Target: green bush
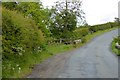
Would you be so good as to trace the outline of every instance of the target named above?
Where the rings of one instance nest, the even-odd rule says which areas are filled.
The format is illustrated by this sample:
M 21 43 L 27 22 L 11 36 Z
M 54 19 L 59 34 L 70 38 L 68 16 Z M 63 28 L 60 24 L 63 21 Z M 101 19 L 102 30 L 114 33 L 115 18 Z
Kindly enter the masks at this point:
M 120 52 L 119 48 L 116 47 L 116 45 L 117 41 L 120 45 L 120 36 L 119 36 L 115 38 L 114 39 L 112 42 L 112 46 L 111 44 L 112 51 L 118 55 L 119 56 L 120 56 Z
M 18 69 L 16 65 L 17 64 L 22 67 L 22 66 L 27 65 L 24 63 L 29 63 L 28 61 L 29 55 L 32 55 L 32 53 L 42 50 L 42 48 L 44 44 L 44 38 L 43 34 L 41 30 L 36 27 L 38 26 L 36 26 L 34 21 L 28 18 L 24 18 L 21 14 L 16 12 L 17 11 L 11 11 L 4 8 L 2 10 L 2 50 L 3 66 L 3 77 L 9 77 L 13 76 L 16 72 L 14 72 L 16 68 Z
M 83 38 L 82 37 L 87 35 L 89 32 L 89 28 L 79 28 L 75 30 L 74 33 L 76 36 L 77 37 Z
M 117 41 L 120 45 L 120 36 L 119 36 L 115 38 L 114 37 L 114 42 L 117 43 Z

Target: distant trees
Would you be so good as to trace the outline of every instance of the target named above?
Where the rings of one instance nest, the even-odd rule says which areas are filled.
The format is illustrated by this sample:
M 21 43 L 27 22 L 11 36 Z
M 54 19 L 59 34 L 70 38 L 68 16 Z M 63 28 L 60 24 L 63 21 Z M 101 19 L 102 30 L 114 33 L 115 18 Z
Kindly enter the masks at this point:
M 51 17 L 52 21 L 50 26 L 49 27 L 50 31 L 52 32 L 54 37 L 59 38 L 70 38 L 72 33 L 76 28 L 76 27 L 78 20 L 78 19 L 82 19 L 84 18 L 83 14 L 85 13 L 81 10 L 81 2 L 69 2 L 65 1 L 67 2 L 62 2 L 58 1 L 57 3 L 56 1 L 56 5 L 52 7 L 51 12 Z
M 70 33 L 68 32 L 73 32 L 71 31 L 75 30 L 77 21 L 76 18 L 75 14 L 68 12 L 67 13 L 65 9 L 64 11 L 60 13 L 55 16 L 54 15 L 54 20 L 52 17 L 53 21 L 49 27 L 49 28 L 53 34 L 54 37 L 59 38 L 69 38 L 70 36 L 69 35 Z M 67 16 L 64 15 L 67 14 Z
M 107 29 L 112 28 L 118 25 L 114 22 L 109 22 L 107 23 L 101 24 L 92 26 L 89 28 L 91 32 L 97 32 L 98 31 Z

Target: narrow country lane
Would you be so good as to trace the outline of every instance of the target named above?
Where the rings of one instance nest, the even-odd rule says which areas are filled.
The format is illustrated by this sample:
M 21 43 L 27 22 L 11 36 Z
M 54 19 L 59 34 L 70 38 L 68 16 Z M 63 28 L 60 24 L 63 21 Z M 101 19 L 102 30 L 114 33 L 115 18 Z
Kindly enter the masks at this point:
M 32 72 L 28 77 L 29 78 L 117 78 L 118 76 L 118 57 L 114 54 L 111 51 L 110 46 L 112 41 L 114 37 L 118 35 L 118 30 L 115 30 L 108 32 L 104 34 L 94 38 L 93 40 L 84 46 L 80 48 L 74 49 L 74 50 L 59 54 L 43 62 L 42 63 L 35 66 Z

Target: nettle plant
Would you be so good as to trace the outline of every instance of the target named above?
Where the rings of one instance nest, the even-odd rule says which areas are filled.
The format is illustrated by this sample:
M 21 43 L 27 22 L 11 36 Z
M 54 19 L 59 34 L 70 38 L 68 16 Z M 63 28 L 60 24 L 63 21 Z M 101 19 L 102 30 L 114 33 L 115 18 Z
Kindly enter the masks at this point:
M 28 64 L 30 60 L 29 58 L 34 54 L 30 54 L 33 53 L 34 49 L 36 49 L 37 52 L 35 53 L 41 52 L 41 48 L 43 48 L 38 46 L 43 46 L 45 40 L 44 39 L 43 33 L 40 28 L 39 30 L 35 23 L 31 18 L 26 18 L 20 13 L 15 11 L 11 11 L 4 8 L 2 10 L 2 24 L 3 22 L 2 27 L 2 65 L 4 66 L 3 69 L 3 77 L 16 75 L 13 73 L 17 71 L 20 72 L 22 68 L 23 70 L 25 63 L 28 67 L 30 65 Z M 16 64 L 18 64 L 21 66 L 16 66 Z

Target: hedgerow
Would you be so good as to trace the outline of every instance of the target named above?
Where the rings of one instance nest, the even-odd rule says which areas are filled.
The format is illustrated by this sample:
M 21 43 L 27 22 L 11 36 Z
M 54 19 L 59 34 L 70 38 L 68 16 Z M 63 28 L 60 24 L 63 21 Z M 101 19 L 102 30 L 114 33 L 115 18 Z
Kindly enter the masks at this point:
M 74 37 L 75 38 L 81 38 L 85 36 L 89 33 L 89 28 L 77 28 L 73 33 L 72 37 L 73 35 Z
M 15 72 L 13 71 L 17 71 L 14 69 L 18 69 L 18 72 L 20 72 L 20 71 L 24 65 L 24 64 L 29 63 L 28 61 L 29 55 L 32 55 L 34 53 L 40 53 L 43 48 L 43 46 L 45 42 L 44 43 L 44 38 L 43 34 L 41 30 L 36 27 L 38 26 L 36 26 L 34 21 L 28 18 L 24 18 L 21 14 L 15 11 L 11 11 L 4 8 L 2 10 L 2 51 L 3 67 L 3 77 L 9 77 L 13 76 Z M 18 64 L 19 66 L 15 65 Z
M 91 26 L 90 25 L 89 31 L 92 32 L 97 32 L 98 31 L 107 29 L 112 28 L 118 26 L 118 24 L 117 24 L 114 22 L 115 23 L 111 22 L 107 22 L 109 23 L 102 24 Z

